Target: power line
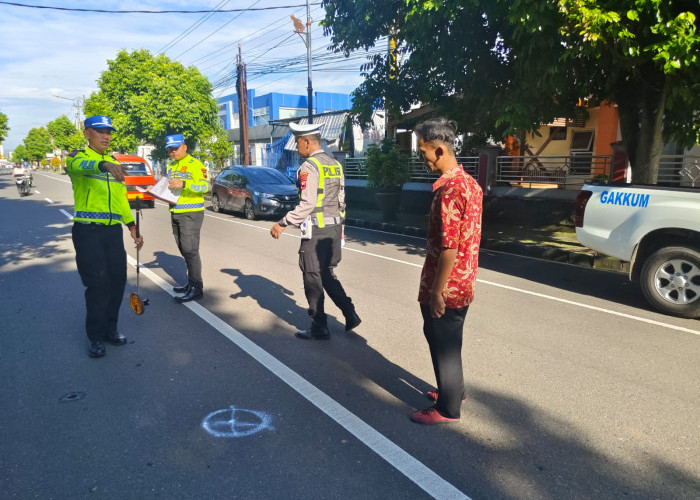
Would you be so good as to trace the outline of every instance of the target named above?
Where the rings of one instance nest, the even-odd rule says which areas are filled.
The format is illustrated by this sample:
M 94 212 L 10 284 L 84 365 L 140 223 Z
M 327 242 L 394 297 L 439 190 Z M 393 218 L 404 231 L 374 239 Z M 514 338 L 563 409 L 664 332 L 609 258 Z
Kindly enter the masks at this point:
M 227 4 L 231 0 L 222 0 L 215 8 L 190 26 L 182 33 L 176 37 L 171 41 L 158 51 L 158 53 L 164 53 L 171 48 L 177 43 L 181 40 L 188 36 L 192 31 L 203 23 L 208 19 L 220 8 Z
M 262 0 L 256 0 L 249 8 L 241 12 L 230 20 L 201 40 L 177 56 L 176 55 L 175 59 L 179 59 L 180 57 L 188 52 L 209 38 L 242 15 L 246 12 L 252 10 L 254 6 Z
M 211 12 L 211 9 L 207 10 L 114 10 L 96 9 L 72 8 L 25 4 L 13 2 L 0 1 L 1 4 L 18 7 L 75 12 L 88 12 L 114 14 L 199 14 Z M 243 9 L 239 8 L 235 9 L 223 9 L 216 12 L 224 13 L 252 11 L 263 11 L 305 7 L 306 4 L 299 4 L 297 5 L 290 5 L 262 7 Z M 309 5 L 321 5 L 320 1 Z

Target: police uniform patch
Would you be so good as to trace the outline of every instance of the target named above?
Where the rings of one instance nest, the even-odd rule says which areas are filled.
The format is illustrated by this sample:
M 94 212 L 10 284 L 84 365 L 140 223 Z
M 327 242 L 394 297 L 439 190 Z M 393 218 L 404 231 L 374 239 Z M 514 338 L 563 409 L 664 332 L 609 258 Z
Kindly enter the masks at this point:
M 187 166 L 182 166 L 180 170 L 181 173 L 186 173 L 187 171 Z
M 204 179 L 207 180 L 208 176 L 207 178 L 207 172 L 206 168 L 203 168 L 202 170 L 202 174 Z
M 308 176 L 309 175 L 308 172 L 302 172 L 299 177 L 300 179 L 300 187 L 303 191 L 306 187 L 306 184 Z

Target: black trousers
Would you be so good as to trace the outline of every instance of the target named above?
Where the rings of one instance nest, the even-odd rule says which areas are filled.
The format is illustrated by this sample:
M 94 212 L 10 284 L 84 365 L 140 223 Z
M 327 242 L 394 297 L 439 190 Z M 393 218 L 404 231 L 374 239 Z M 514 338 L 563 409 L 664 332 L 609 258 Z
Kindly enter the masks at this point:
M 309 305 L 308 312 L 314 323 L 320 326 L 327 326 L 327 316 L 324 309 L 324 290 L 346 318 L 355 311 L 351 299 L 347 296 L 340 282 L 333 271 L 341 259 L 341 238 L 342 230 L 341 225 L 331 225 L 324 228 L 314 227 L 311 240 L 301 240 L 299 255 L 299 265 L 302 271 L 305 294 Z
M 122 302 L 126 283 L 126 253 L 124 247 L 122 225 L 83 224 L 75 222 L 72 229 L 72 238 L 76 254 L 76 263 L 82 282 L 85 287 L 86 319 L 86 334 L 91 341 L 101 340 L 105 335 L 112 335 L 116 333 L 119 310 Z
M 204 211 L 198 211 L 194 212 L 176 213 L 171 214 L 171 223 L 174 236 L 179 250 L 186 263 L 188 278 L 188 282 L 200 288 L 203 288 L 202 273 L 202 265 L 199 252 L 200 236 L 201 229 L 204 217 Z
M 429 346 L 438 389 L 438 400 L 435 406 L 439 413 L 450 418 L 459 418 L 462 399 L 464 392 L 464 384 L 461 353 L 462 345 L 464 320 L 468 310 L 468 306 L 456 309 L 446 309 L 444 315 L 439 318 L 432 318 L 429 305 L 421 304 L 421 311 L 424 322 L 423 331 Z

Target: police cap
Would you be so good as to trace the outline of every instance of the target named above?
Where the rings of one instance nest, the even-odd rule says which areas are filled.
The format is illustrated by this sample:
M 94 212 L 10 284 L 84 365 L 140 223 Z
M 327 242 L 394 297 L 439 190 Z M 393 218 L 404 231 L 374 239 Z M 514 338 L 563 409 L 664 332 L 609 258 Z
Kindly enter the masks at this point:
M 110 118 L 106 116 L 100 115 L 95 115 L 84 119 L 84 125 L 85 129 L 91 128 L 98 129 L 110 129 L 113 131 L 117 131 L 113 126 Z
M 290 128 L 295 137 L 299 137 L 312 135 L 316 135 L 320 134 L 320 130 L 323 125 L 319 123 L 315 124 L 300 124 L 292 122 L 289 125 Z

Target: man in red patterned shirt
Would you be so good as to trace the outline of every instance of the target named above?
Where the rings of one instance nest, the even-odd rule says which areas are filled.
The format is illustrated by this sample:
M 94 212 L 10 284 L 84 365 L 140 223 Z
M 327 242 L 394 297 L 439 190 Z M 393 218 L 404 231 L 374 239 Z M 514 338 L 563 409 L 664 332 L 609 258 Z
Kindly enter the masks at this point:
M 418 298 L 424 322 L 423 330 L 429 346 L 438 390 L 427 392 L 428 398 L 435 401 L 435 405 L 426 409 L 413 412 L 410 417 L 414 422 L 425 425 L 458 421 L 464 393 L 464 384 L 461 353 L 464 321 L 469 305 L 473 301 L 481 233 L 482 191 L 477 182 L 459 165 L 455 156 L 456 122 L 443 118 L 435 118 L 419 124 L 414 131 L 418 139 L 419 153 L 429 170 L 443 174 L 433 185 L 433 200 L 431 206 L 427 239 L 427 253 L 422 272 Z

